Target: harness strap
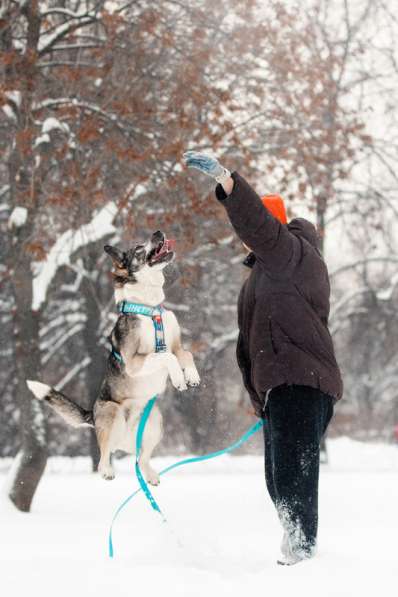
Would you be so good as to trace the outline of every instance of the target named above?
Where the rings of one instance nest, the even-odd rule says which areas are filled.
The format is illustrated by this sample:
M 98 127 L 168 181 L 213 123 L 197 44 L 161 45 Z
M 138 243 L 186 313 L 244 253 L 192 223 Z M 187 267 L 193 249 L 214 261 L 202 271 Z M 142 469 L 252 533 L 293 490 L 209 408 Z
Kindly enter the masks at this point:
M 111 353 L 116 359 L 121 365 L 123 361 L 121 354 L 118 351 L 117 352 L 113 346 L 111 352 Z
M 117 307 L 120 313 L 127 314 L 137 314 L 151 317 L 155 314 L 162 311 L 164 309 L 161 305 L 153 307 L 138 303 L 130 302 L 124 300 L 118 303 Z
M 155 348 L 156 352 L 165 352 L 167 349 L 165 339 L 165 335 L 162 314 L 164 310 L 163 306 L 161 305 L 155 307 L 151 307 L 146 305 L 125 301 L 121 301 L 117 306 L 119 313 L 127 315 L 134 314 L 147 316 L 152 318 L 155 332 Z M 121 354 L 112 347 L 112 354 L 121 365 L 123 361 Z
M 152 315 L 152 319 L 155 331 L 155 348 L 156 352 L 165 352 L 167 347 L 166 347 L 164 327 L 163 322 L 162 315 L 162 311 L 159 312 Z

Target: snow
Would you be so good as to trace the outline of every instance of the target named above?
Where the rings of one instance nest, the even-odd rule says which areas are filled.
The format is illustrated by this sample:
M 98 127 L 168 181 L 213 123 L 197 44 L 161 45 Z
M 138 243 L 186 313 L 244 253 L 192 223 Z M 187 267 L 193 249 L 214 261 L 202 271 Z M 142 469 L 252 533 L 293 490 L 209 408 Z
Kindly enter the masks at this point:
M 14 111 L 8 104 L 4 104 L 2 107 L 3 110 L 6 115 L 10 120 L 17 121 L 17 119 L 16 115 Z
M 21 92 L 17 90 L 12 90 L 14 91 L 8 91 L 4 94 L 7 99 L 12 102 L 17 106 L 20 107 L 22 98 L 21 93 Z
M 168 519 L 168 524 L 162 524 L 141 494 L 132 500 L 116 521 L 114 529 L 115 559 L 110 561 L 107 552 L 107 536 L 111 519 L 117 507 L 137 486 L 131 459 L 116 462 L 117 478 L 110 484 L 91 474 L 88 459 L 51 459 L 47 472 L 39 486 L 31 514 L 18 513 L 8 502 L 1 503 L 2 535 L 0 553 L 2 564 L 2 592 L 6 595 L 38 594 L 42 597 L 68 597 L 77 591 L 87 597 L 129 596 L 133 595 L 185 597 L 201 597 L 205 594 L 233 597 L 261 594 L 282 597 L 351 597 L 355 595 L 367 597 L 394 595 L 396 585 L 396 541 L 398 490 L 397 478 L 398 446 L 364 444 L 344 438 L 329 442 L 330 464 L 322 468 L 320 488 L 320 523 L 319 552 L 316 558 L 291 568 L 279 567 L 275 564 L 281 533 L 273 507 L 265 491 L 262 457 L 256 456 L 222 457 L 213 461 L 188 466 L 163 477 L 160 487 L 154 489 L 155 496 Z M 156 468 L 172 463 L 173 457 L 155 459 Z M 0 462 L 0 480 L 5 477 L 9 459 Z
M 395 288 L 398 283 L 398 273 L 394 275 L 393 275 L 390 281 L 389 287 L 382 289 L 377 292 L 377 299 L 387 301 L 391 300 L 393 293 Z
M 40 343 L 40 349 L 48 349 L 48 351 L 42 358 L 42 365 L 47 364 L 51 359 L 64 344 L 72 337 L 80 332 L 84 329 L 84 325 L 78 323 L 66 331 L 62 329 L 53 334 L 50 340 L 47 342 Z
M 53 130 L 56 129 L 63 131 L 61 132 L 69 133 L 70 131 L 69 126 L 65 123 L 60 122 L 57 118 L 53 117 L 49 117 L 43 122 L 42 127 L 42 133 L 45 134 L 49 133 Z
M 46 32 L 42 33 L 39 40 L 38 49 L 39 53 L 42 55 L 49 51 L 54 44 L 59 40 L 66 37 L 68 33 L 76 29 L 76 23 L 75 19 L 78 20 L 79 26 L 80 27 L 84 26 L 93 22 L 93 17 L 88 15 L 88 11 L 84 11 L 80 13 L 74 13 L 70 11 L 62 10 L 63 14 L 68 13 L 71 18 L 57 26 L 55 29 L 51 28 L 51 33 Z
M 59 106 L 66 105 L 72 105 L 98 114 L 108 120 L 115 121 L 117 118 L 115 114 L 109 113 L 100 108 L 97 104 L 90 102 L 79 100 L 75 97 L 73 98 L 65 97 L 63 98 L 58 98 L 56 99 L 48 98 L 42 101 L 33 104 L 33 111 L 39 111 L 45 108 L 55 108 Z
M 23 457 L 23 449 L 20 450 L 12 461 L 10 466 L 7 472 L 7 474 L 4 480 L 1 484 L 1 496 L 3 500 L 12 489 L 14 482 L 20 468 Z M 0 513 L 2 512 L 0 508 Z
M 8 229 L 17 228 L 24 226 L 27 220 L 28 212 L 27 208 L 19 206 L 16 206 L 10 215 L 8 222 Z
M 217 337 L 211 343 L 211 348 L 214 350 L 218 351 L 223 349 L 229 342 L 237 339 L 239 331 L 237 327 L 235 329 Z
M 41 135 L 35 139 L 34 148 L 38 147 L 41 144 L 46 143 L 50 143 L 51 139 L 50 137 L 50 133 L 55 130 L 58 130 L 64 133 L 70 134 L 70 130 L 69 126 L 65 123 L 63 123 L 54 117 L 47 117 L 42 124 Z
M 0 198 L 8 192 L 10 187 L 9 186 L 8 184 L 0 188 Z M 2 206 L 0 207 L 5 207 L 3 206 Z M 8 209 L 8 207 L 5 208 Z
M 43 134 L 38 137 L 35 140 L 33 147 L 35 148 L 44 143 L 50 143 L 51 141 L 50 136 L 47 134 Z
M 46 420 L 47 422 L 46 414 L 44 413 L 42 404 L 37 400 L 32 399 L 31 408 L 31 428 L 34 435 L 36 443 L 44 448 L 46 447 Z
M 55 389 L 61 391 L 64 387 L 70 381 L 83 369 L 88 366 L 91 362 L 91 358 L 87 356 L 82 361 L 78 363 L 68 371 L 68 372 L 59 382 L 54 385 Z
M 76 230 L 69 230 L 62 234 L 49 252 L 45 261 L 34 263 L 34 269 L 32 310 L 38 310 L 46 299 L 47 290 L 59 267 L 70 263 L 70 259 L 73 253 L 82 247 L 115 232 L 113 221 L 117 213 L 117 206 L 115 202 L 111 201 L 101 208 L 89 223 L 82 225 Z
M 226 237 L 218 240 L 218 244 L 221 245 L 227 245 L 231 243 L 235 238 L 235 236 L 234 235 L 230 235 Z
M 56 14 L 66 16 L 75 19 L 79 19 L 87 15 L 87 11 L 82 11 L 77 13 L 71 10 L 59 7 L 54 7 L 56 8 L 46 10 L 42 15 L 42 17 L 47 17 L 45 16 Z

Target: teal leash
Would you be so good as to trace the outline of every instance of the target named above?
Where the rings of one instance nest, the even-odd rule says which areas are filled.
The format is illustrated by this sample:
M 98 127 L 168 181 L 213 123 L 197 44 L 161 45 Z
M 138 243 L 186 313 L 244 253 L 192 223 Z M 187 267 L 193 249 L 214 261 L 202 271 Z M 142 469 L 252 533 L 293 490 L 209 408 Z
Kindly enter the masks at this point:
M 139 464 L 139 457 L 142 445 L 143 435 L 146 424 L 158 396 L 156 396 L 149 400 L 141 415 L 136 436 L 136 455 L 135 472 L 141 488 L 154 511 L 158 512 L 162 516 L 163 522 L 167 522 L 148 486 L 142 474 Z
M 136 437 L 136 454 L 135 471 L 140 487 L 123 501 L 116 511 L 111 522 L 108 541 L 110 558 L 114 558 L 114 551 L 112 535 L 113 531 L 113 526 L 120 513 L 136 494 L 142 491 L 154 511 L 158 513 L 161 517 L 163 522 L 167 521 L 148 486 L 142 474 L 139 464 L 139 460 L 145 427 L 158 396 L 154 396 L 147 403 L 140 417 Z M 151 307 L 141 304 L 123 301 L 118 306 L 119 313 L 126 315 L 131 314 L 140 315 L 144 315 L 152 318 L 155 332 L 155 353 L 164 352 L 166 348 L 164 333 L 164 328 L 162 318 L 163 307 L 160 305 L 156 307 Z M 263 426 L 263 420 L 259 420 L 243 434 L 239 440 L 225 449 L 202 456 L 188 458 L 177 462 L 163 469 L 159 474 L 163 475 L 178 467 L 188 464 L 209 460 L 230 452 L 238 448 Z M 120 354 L 112 346 L 112 354 L 121 365 L 123 360 Z
M 109 532 L 108 543 L 109 558 L 114 558 L 113 533 L 113 527 L 116 520 L 120 513 L 125 507 L 136 495 L 142 491 L 149 502 L 153 510 L 157 512 L 162 518 L 163 523 L 167 521 L 151 492 L 141 472 L 138 461 L 139 455 L 141 450 L 143 435 L 146 424 L 158 396 L 154 396 L 146 405 L 141 415 L 137 431 L 136 442 L 136 459 L 135 470 L 140 486 L 137 490 L 127 497 L 117 509 L 112 519 Z M 260 419 L 244 433 L 237 441 L 226 448 L 206 455 L 188 458 L 177 462 L 167 467 L 160 471 L 159 475 L 162 476 L 174 469 L 187 464 L 209 460 L 230 452 L 238 448 L 246 442 L 253 435 L 263 427 L 264 421 Z

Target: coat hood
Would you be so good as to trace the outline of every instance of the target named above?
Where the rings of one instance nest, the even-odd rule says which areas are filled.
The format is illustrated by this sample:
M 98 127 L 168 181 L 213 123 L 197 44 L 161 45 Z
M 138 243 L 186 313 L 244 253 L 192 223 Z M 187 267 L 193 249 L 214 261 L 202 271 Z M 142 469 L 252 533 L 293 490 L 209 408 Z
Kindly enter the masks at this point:
M 296 236 L 301 237 L 308 241 L 312 246 L 318 250 L 320 245 L 319 238 L 317 231 L 315 227 L 312 223 L 307 220 L 303 218 L 294 218 L 287 226 L 288 230 Z
M 303 218 L 295 218 L 289 223 L 287 225 L 288 230 L 293 234 L 298 237 L 304 238 L 308 242 L 315 248 L 320 255 L 321 255 L 319 247 L 320 247 L 319 236 L 315 227 L 312 223 L 307 220 Z M 251 251 L 247 256 L 243 262 L 244 265 L 252 269 L 256 261 L 255 255 Z

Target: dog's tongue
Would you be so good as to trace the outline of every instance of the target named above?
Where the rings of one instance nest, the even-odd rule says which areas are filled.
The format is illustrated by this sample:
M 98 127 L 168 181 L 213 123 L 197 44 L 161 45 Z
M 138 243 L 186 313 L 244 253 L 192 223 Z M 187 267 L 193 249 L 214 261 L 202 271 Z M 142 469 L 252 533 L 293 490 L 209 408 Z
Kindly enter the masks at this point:
M 164 248 L 169 252 L 174 250 L 176 242 L 174 239 L 166 239 L 164 244 Z
M 172 240 L 166 239 L 160 249 L 156 251 L 156 259 L 167 253 L 172 251 L 175 245 L 175 240 Z

